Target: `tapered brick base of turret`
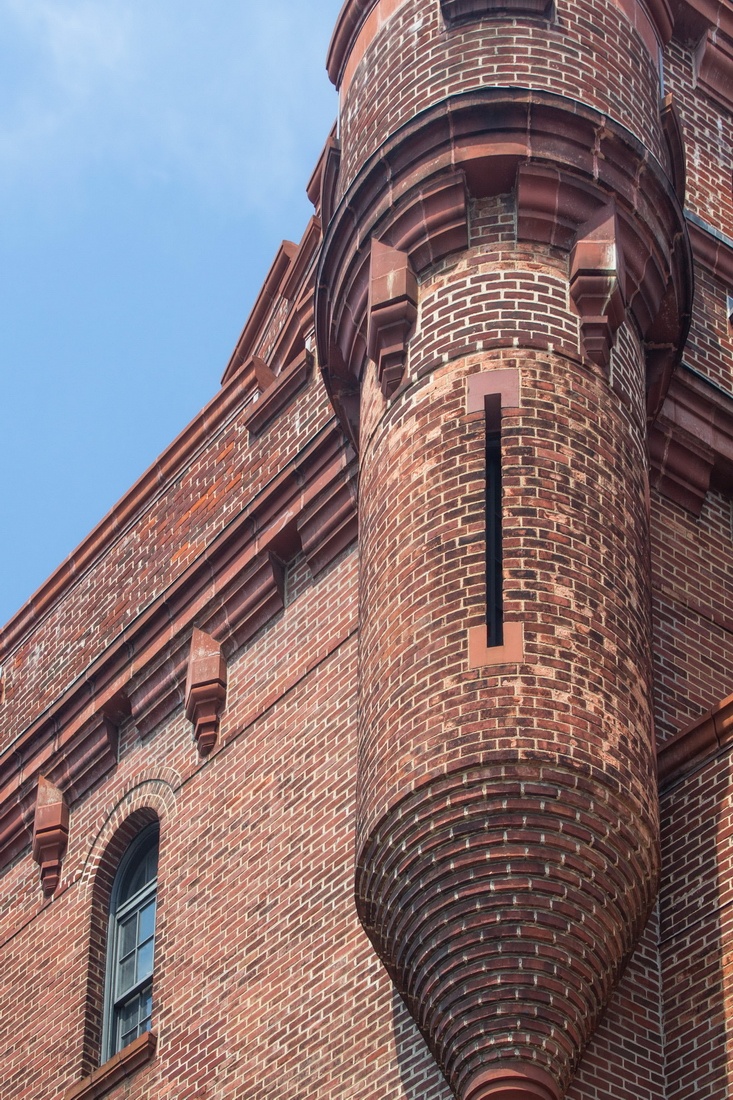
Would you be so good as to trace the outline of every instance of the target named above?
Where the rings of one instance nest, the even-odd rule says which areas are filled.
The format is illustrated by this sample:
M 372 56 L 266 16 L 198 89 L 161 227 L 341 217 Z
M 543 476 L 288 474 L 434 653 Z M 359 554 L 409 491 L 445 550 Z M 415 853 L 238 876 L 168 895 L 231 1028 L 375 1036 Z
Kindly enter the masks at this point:
M 503 1066 L 479 1072 L 468 1086 L 461 1100 L 560 1100 L 561 1094 L 554 1079 L 542 1069 L 528 1064 L 516 1063 L 516 1066 Z

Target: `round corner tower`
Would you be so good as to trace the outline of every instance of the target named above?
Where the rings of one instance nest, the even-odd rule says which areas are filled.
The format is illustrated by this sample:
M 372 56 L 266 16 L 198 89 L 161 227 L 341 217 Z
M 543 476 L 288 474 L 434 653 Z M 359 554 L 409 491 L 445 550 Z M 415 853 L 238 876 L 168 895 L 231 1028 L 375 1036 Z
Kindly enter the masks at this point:
M 361 921 L 459 1100 L 560 1100 L 647 918 L 658 885 L 658 819 L 652 725 L 646 431 L 686 337 L 691 291 L 689 248 L 660 113 L 660 49 L 672 31 L 663 0 L 346 0 L 331 45 L 327 68 L 340 93 L 339 133 L 323 164 L 321 191 L 324 239 L 315 297 L 319 357 L 334 406 L 360 453 L 360 672 L 356 898 Z

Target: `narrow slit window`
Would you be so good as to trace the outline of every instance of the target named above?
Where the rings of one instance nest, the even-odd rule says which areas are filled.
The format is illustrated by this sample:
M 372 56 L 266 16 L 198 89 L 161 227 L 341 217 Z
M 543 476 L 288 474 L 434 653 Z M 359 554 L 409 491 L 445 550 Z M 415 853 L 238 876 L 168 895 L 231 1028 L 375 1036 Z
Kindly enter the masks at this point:
M 486 471 L 486 498 L 485 503 L 486 525 L 486 589 L 487 643 L 490 648 L 503 645 L 503 615 L 502 522 L 501 430 L 501 394 L 492 394 L 485 397 Z

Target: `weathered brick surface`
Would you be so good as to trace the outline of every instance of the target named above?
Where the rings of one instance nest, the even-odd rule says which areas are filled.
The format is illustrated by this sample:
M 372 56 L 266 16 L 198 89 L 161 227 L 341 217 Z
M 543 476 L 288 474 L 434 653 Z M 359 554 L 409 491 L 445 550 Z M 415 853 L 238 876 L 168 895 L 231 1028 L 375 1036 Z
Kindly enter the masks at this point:
M 358 892 L 364 921 L 459 1096 L 480 1068 L 514 1052 L 550 1070 L 566 1086 L 620 968 L 642 927 L 656 887 L 656 814 L 652 758 L 643 399 L 639 349 L 631 333 L 620 339 L 614 356 L 616 393 L 601 372 L 578 360 L 576 318 L 568 312 L 564 257 L 513 249 L 501 229 L 506 203 L 500 198 L 473 209 L 471 249 L 420 287 L 420 321 L 411 346 L 407 386 L 377 421 L 378 401 L 368 396 L 361 451 L 361 677 Z M 466 623 L 480 623 L 484 606 L 483 417 L 466 417 L 467 376 L 510 365 L 520 372 L 520 404 L 503 417 L 505 621 L 524 624 L 524 662 L 470 670 L 466 666 Z M 568 352 L 522 350 L 525 337 Z M 514 336 L 515 351 L 491 353 L 491 343 Z M 445 1023 L 446 1005 L 460 1021 L 460 1034 Z M 490 999 L 478 995 L 492 972 Z
M 686 35 L 682 42 L 675 39 L 667 46 L 664 55 L 665 89 L 673 93 L 675 103 L 680 114 L 687 150 L 687 206 L 707 222 L 733 238 L 733 189 L 731 185 L 731 171 L 733 167 L 733 118 L 702 90 L 696 87 L 693 50 L 698 41 L 690 42 Z
M 730 562 L 732 537 L 730 497 L 712 491 L 708 496 L 701 517 L 697 519 L 673 502 L 653 494 L 652 554 L 654 599 L 656 725 L 658 738 L 664 741 L 728 694 L 733 686 L 733 656 L 730 639 L 733 628 L 733 593 Z
M 667 314 L 687 309 L 685 222 L 656 162 L 671 174 L 648 11 L 603 0 L 560 1 L 546 19 L 499 11 L 446 28 L 438 0 L 379 4 L 384 20 L 349 71 L 341 102 L 339 198 L 359 178 L 348 207 L 330 210 L 337 157 L 332 149 L 323 196 L 330 227 L 311 220 L 303 250 L 283 245 L 228 369 L 224 389 L 198 425 L 197 446 L 159 463 L 150 486 L 122 502 L 110 523 L 0 636 L 0 958 L 0 1092 L 11 1100 L 56 1099 L 99 1065 L 110 885 L 125 845 L 145 822 L 160 819 L 161 851 L 153 1021 L 158 1046 L 152 1058 L 106 1092 L 112 1100 L 337 1100 L 486 1100 L 486 1068 L 507 1065 L 534 1074 L 542 1100 L 724 1100 L 731 1082 L 731 862 L 730 707 L 713 708 L 732 691 L 733 341 L 725 310 L 732 257 L 715 233 L 733 235 L 733 129 L 719 98 L 697 83 L 694 54 L 705 5 L 676 5 L 677 30 L 663 51 L 664 91 L 672 93 L 686 144 L 687 208 L 710 228 L 696 226 L 696 284 L 685 371 L 716 397 L 685 421 L 685 390 L 664 430 L 682 451 L 648 491 L 646 383 L 658 384 L 653 358 L 671 334 Z M 504 623 L 522 628 L 520 660 L 471 665 L 467 638 L 486 621 L 484 416 L 466 408 L 469 380 L 496 372 L 519 379 L 519 403 L 503 408 Z M 586 219 L 615 205 L 633 283 L 607 370 L 587 358 L 584 330 L 569 291 L 574 242 Z M 417 277 L 417 309 L 399 313 L 404 375 L 386 401 L 367 348 L 372 231 Z M 192 628 L 211 629 L 227 663 L 226 694 L 211 755 L 199 755 L 183 703 Z M 38 774 L 52 774 L 70 804 L 70 833 L 55 899 L 45 901 L 30 844 Z M 264 426 L 252 421 L 256 380 L 249 356 L 263 357 L 265 386 L 307 350 L 315 356 L 308 385 L 261 393 Z M 662 793 L 662 886 L 657 898 L 659 802 L 653 750 L 710 710 L 705 735 L 685 734 Z M 685 481 L 685 443 L 711 458 L 712 483 L 671 499 L 672 474 Z M 534 96 L 474 97 L 467 115 L 439 107 L 444 98 L 491 87 L 534 90 Z M 450 144 L 451 127 L 467 126 L 468 144 Z M 97 712 L 114 733 L 92 739 Z M 426 128 L 399 129 L 430 107 Z M 359 469 L 359 545 L 355 546 L 356 465 Z M 359 459 L 345 438 L 359 426 Z M 353 0 L 360 19 L 374 6 Z
M 665 158 L 658 130 L 658 76 L 648 52 L 620 9 L 611 0 L 589 3 L 557 3 L 557 17 L 553 21 L 512 19 L 475 22 L 446 31 L 438 3 L 409 0 L 372 40 L 344 98 L 341 116 L 343 157 L 340 190 L 345 191 L 361 165 L 397 127 L 425 107 L 446 97 L 480 86 L 514 86 L 549 90 L 598 108 L 633 131 L 661 160 Z
M 731 945 L 733 941 L 731 898 L 733 871 L 730 840 L 733 829 L 733 810 L 730 754 L 726 753 L 673 786 L 662 798 L 663 838 L 663 880 L 660 898 L 660 951 L 663 984 L 669 1100 L 676 1100 L 693 1092 L 703 1100 L 721 1100 L 730 1095 L 731 1015 L 733 1000 L 731 989 Z

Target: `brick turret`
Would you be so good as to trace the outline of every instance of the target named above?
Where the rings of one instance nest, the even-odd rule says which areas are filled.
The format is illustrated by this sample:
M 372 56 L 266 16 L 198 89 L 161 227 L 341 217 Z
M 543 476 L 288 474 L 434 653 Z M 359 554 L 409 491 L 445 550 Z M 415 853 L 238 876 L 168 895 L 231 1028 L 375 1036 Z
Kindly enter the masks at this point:
M 652 736 L 646 426 L 665 394 L 690 319 L 691 265 L 672 148 L 661 116 L 659 49 L 672 32 L 665 4 L 588 0 L 578 3 L 352 0 L 341 12 L 329 56 L 329 72 L 340 91 L 340 145 L 332 141 L 322 173 L 321 206 L 327 225 L 317 279 L 316 319 L 319 359 L 333 403 L 360 454 L 360 705 L 356 897 L 361 921 L 459 1100 L 556 1100 L 563 1095 L 648 915 L 658 884 L 658 812 Z M 500 432 L 502 484 L 499 636 L 487 626 L 487 438 Z

